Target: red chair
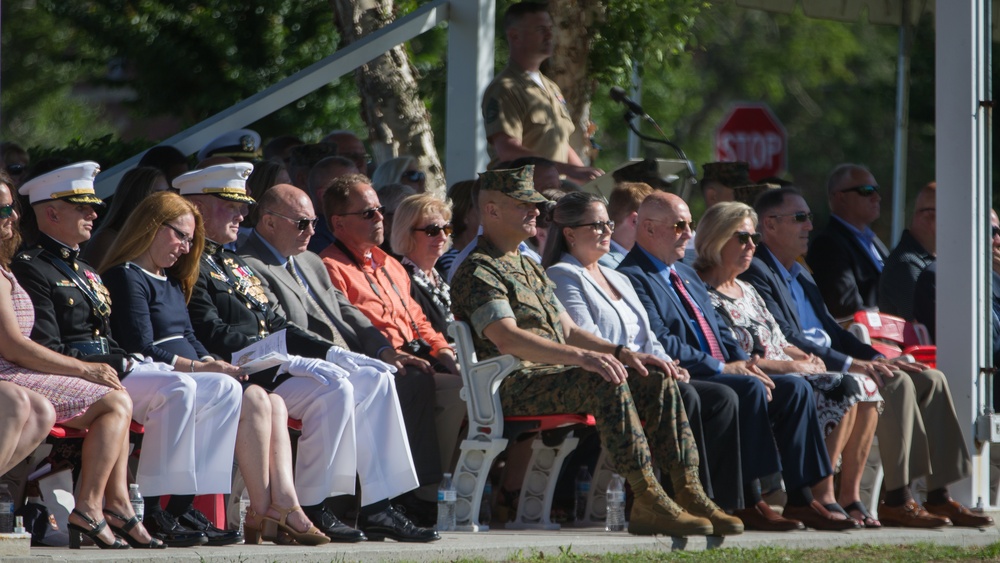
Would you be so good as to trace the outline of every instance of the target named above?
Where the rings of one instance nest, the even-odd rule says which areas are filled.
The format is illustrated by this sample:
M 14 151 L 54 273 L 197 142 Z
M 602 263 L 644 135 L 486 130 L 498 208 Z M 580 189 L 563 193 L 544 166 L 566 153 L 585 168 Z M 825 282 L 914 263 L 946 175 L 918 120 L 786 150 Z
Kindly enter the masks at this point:
M 193 502 L 194 507 L 204 513 L 209 520 L 217 527 L 225 529 L 226 523 L 224 495 L 220 494 L 197 495 Z M 87 433 L 86 429 L 76 429 L 64 426 L 60 424 L 55 424 L 49 433 L 51 439 L 84 438 Z M 144 434 L 144 426 L 133 420 L 130 423 L 130 433 L 140 435 Z M 160 506 L 165 507 L 170 496 L 164 495 L 161 499 Z M 131 455 L 138 456 L 141 450 L 137 447 Z
M 854 314 L 854 322 L 850 325 L 849 330 L 862 341 L 867 343 L 888 358 L 892 359 L 904 354 L 910 354 L 914 359 L 932 367 L 936 367 L 936 346 L 923 343 L 915 326 L 899 317 L 873 311 L 859 311 Z

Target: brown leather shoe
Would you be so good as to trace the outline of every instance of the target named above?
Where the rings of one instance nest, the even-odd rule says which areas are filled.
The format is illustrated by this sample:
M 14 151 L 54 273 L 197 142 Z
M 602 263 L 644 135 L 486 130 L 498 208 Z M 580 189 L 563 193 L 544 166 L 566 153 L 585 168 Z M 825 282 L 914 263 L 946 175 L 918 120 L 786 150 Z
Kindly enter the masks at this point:
M 982 528 L 991 526 L 995 523 L 989 515 L 975 513 L 953 499 L 949 499 L 947 503 L 939 504 L 924 503 L 924 509 L 928 512 L 937 516 L 945 517 L 951 520 L 952 524 L 956 526 Z
M 841 531 L 862 528 L 861 524 L 852 518 L 838 518 L 817 501 L 815 500 L 804 506 L 796 506 L 786 505 L 783 514 L 786 518 L 792 518 L 800 521 L 806 526 L 817 530 L 832 531 Z
M 734 515 L 742 520 L 746 529 L 750 530 L 765 531 L 784 531 L 801 530 L 805 528 L 802 522 L 784 517 L 773 511 L 768 504 L 760 500 L 757 504 L 744 509 L 735 511 Z
M 879 519 L 884 527 L 936 528 L 940 528 L 951 525 L 951 520 L 947 517 L 931 514 L 913 500 L 909 500 L 901 506 L 889 506 L 882 502 L 879 507 Z

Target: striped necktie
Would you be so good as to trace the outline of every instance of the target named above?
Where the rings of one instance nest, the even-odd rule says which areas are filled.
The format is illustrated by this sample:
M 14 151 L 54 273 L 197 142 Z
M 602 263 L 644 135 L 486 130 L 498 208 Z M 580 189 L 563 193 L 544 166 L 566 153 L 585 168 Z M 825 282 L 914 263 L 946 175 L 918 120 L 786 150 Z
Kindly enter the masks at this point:
M 712 357 L 722 362 L 726 362 L 720 345 L 707 319 L 695 303 L 685 287 L 684 282 L 674 269 L 671 268 L 669 275 L 674 289 L 680 298 L 688 313 L 696 322 L 701 331 L 709 349 L 708 351 Z

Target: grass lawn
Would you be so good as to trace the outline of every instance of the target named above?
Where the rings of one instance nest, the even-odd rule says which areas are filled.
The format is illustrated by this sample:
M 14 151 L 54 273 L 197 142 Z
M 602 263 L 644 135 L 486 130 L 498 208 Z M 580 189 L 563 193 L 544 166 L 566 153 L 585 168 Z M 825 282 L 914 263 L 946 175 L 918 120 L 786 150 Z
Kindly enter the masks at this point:
M 802 550 L 767 547 L 751 549 L 716 549 L 698 552 L 678 552 L 668 553 L 648 551 L 639 551 L 627 554 L 586 555 L 573 553 L 572 548 L 563 548 L 558 552 L 536 552 L 514 560 L 520 563 L 536 563 L 553 561 L 564 562 L 627 563 L 651 561 L 679 561 L 695 563 L 713 563 L 739 561 L 766 563 L 777 562 L 849 562 L 856 563 L 879 562 L 910 562 L 917 563 L 958 561 L 962 562 L 983 561 L 1000 561 L 1000 542 L 986 546 L 964 547 L 944 546 L 927 543 L 906 545 L 857 545 L 843 548 Z

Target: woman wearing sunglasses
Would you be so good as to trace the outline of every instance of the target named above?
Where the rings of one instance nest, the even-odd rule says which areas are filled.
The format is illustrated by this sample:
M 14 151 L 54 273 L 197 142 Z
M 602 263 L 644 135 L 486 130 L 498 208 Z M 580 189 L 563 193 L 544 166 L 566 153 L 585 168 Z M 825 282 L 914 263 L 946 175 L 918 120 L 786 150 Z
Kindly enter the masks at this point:
M 379 192 L 383 186 L 395 183 L 400 183 L 410 186 L 418 193 L 425 193 L 425 186 L 426 174 L 419 170 L 418 160 L 411 156 L 402 156 L 385 161 L 377 167 L 372 176 L 372 186 Z
M 193 378 L 222 374 L 246 380 L 236 367 L 212 356 L 194 334 L 187 308 L 199 271 L 199 265 L 204 243 L 204 229 L 201 215 L 192 203 L 175 193 L 158 192 L 142 201 L 123 227 L 100 269 L 105 283 L 116 305 L 111 317 L 112 329 L 122 347 L 174 367 L 176 371 L 191 372 Z M 288 414 L 282 398 L 256 385 L 244 384 L 243 402 L 236 437 L 236 456 L 251 502 L 245 527 L 246 543 L 259 543 L 260 539 L 278 542 L 294 541 L 304 545 L 321 545 L 331 541 L 312 525 L 299 506 L 292 479 L 291 451 L 287 426 Z
M 395 212 L 390 240 L 393 252 L 402 257 L 401 261 L 411 277 L 411 295 L 420 305 L 434 329 L 443 334 L 447 334 L 447 326 L 454 318 L 451 311 L 450 289 L 444 278 L 434 267 L 440 257 L 450 248 L 453 229 L 451 222 L 452 212 L 447 203 L 436 197 L 426 194 L 417 194 L 408 197 L 401 202 Z
M 698 257 L 694 267 L 709 287 L 713 305 L 730 326 L 745 352 L 761 356 L 758 366 L 768 374 L 802 374 L 814 388 L 818 415 L 825 434 L 829 457 L 835 468 L 842 455 L 840 495 L 835 495 L 832 480 L 826 479 L 814 488 L 813 495 L 831 512 L 840 513 L 844 518 L 853 517 L 870 529 L 880 527 L 860 499 L 860 481 L 878 420 L 882 399 L 873 380 L 855 374 L 827 372 L 822 360 L 788 343 L 761 297 L 751 285 L 736 278 L 750 266 L 760 237 L 756 231 L 757 215 L 749 206 L 736 202 L 725 202 L 711 207 L 700 222 L 696 244 Z
M 699 468 L 670 467 L 661 459 L 661 472 L 673 480 L 674 498 L 684 510 L 709 519 L 713 523 L 716 536 L 737 533 L 743 529 L 742 521 L 725 513 L 709 496 L 728 509 L 737 509 L 742 492 L 730 485 L 740 483 L 738 478 L 726 473 L 723 464 L 719 464 L 719 474 L 704 447 L 703 429 L 706 435 L 710 429 L 701 419 L 700 409 L 690 410 L 689 405 L 698 404 L 698 394 L 689 383 L 690 375 L 669 357 L 658 340 L 653 338 L 647 313 L 629 280 L 623 274 L 599 264 L 598 260 L 608 252 L 615 225 L 609 218 L 603 199 L 591 193 L 573 192 L 559 198 L 552 211 L 552 221 L 542 263 L 555 286 L 555 293 L 567 312 L 580 327 L 632 351 L 651 354 L 667 361 L 668 369 L 665 380 L 654 382 L 652 370 L 649 377 L 628 382 L 636 395 L 676 384 L 685 406 L 675 421 L 679 428 L 690 423 L 698 449 Z M 717 442 L 738 443 L 735 417 L 712 426 Z M 729 404 L 712 411 L 735 413 L 736 395 L 726 388 L 715 395 Z M 713 483 L 719 483 L 725 490 L 713 490 L 708 481 L 702 481 L 702 476 L 709 477 Z M 713 383 L 705 383 L 710 387 L 724 387 Z

